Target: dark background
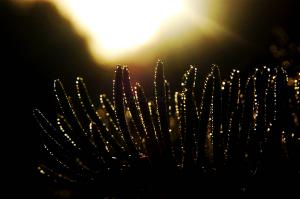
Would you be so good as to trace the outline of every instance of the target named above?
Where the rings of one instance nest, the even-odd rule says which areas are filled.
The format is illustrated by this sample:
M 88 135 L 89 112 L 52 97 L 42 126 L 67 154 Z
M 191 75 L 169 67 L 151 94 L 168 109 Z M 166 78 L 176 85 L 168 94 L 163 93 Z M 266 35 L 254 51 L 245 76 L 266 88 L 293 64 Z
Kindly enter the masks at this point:
M 1 139 L 5 160 L 0 162 L 6 167 L 2 170 L 3 175 L 8 177 L 5 183 L 12 189 L 8 189 L 11 196 L 17 195 L 37 197 L 51 197 L 52 192 L 51 186 L 36 173 L 36 164 L 39 158 L 40 141 L 38 128 L 32 116 L 32 109 L 39 108 L 54 121 L 55 100 L 53 92 L 53 80 L 58 78 L 62 79 L 67 91 L 74 96 L 74 84 L 76 76 L 81 76 L 85 78 L 94 100 L 103 92 L 111 96 L 113 69 L 103 68 L 101 64 L 95 62 L 89 54 L 86 41 L 75 32 L 70 22 L 61 16 L 52 4 L 44 2 L 35 3 L 25 9 L 17 6 L 6 0 L 0 0 L 0 37 L 1 95 L 1 100 L 3 120 L 1 134 L 3 138 Z M 258 0 L 230 0 L 224 1 L 218 0 L 219 3 L 223 3 L 224 12 L 223 25 L 237 34 L 244 42 L 230 37 L 223 39 L 212 38 L 208 37 L 192 44 L 177 46 L 170 44 L 168 49 L 157 54 L 157 58 L 162 57 L 166 63 L 166 74 L 172 85 L 173 90 L 178 86 L 181 75 L 188 65 L 194 64 L 202 67 L 201 73 L 206 74 L 209 64 L 214 63 L 219 64 L 224 78 L 233 67 L 239 68 L 244 75 L 252 71 L 254 67 L 265 65 L 272 67 L 284 64 L 291 76 L 295 75 L 299 71 L 300 37 L 300 10 L 299 1 L 285 0 L 262 1 Z M 152 70 L 156 60 L 145 69 L 139 67 L 139 56 L 126 63 L 133 72 L 134 80 L 138 80 L 145 86 L 147 95 L 151 95 L 151 90 L 153 74 Z

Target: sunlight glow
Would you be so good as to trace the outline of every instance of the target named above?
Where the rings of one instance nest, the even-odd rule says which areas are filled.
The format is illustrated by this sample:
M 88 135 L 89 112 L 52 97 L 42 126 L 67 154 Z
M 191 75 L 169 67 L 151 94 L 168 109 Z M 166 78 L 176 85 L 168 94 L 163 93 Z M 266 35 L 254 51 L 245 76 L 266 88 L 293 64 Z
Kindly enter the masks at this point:
M 179 14 L 183 9 L 183 5 L 182 0 L 109 0 L 53 0 L 56 6 L 68 17 L 74 22 L 79 31 L 86 36 L 90 47 L 95 57 L 101 55 L 111 59 L 115 57 L 136 49 L 141 46 L 150 41 L 151 39 L 159 29 L 161 25 L 171 17 Z
M 145 65 L 158 57 L 163 57 L 172 51 L 178 51 L 196 45 L 201 45 L 202 40 L 207 38 L 214 39 L 233 39 L 239 42 L 245 43 L 245 40 L 222 24 L 222 19 L 224 18 L 223 7 L 215 1 L 203 0 L 21 0 L 10 0 L 19 5 L 34 5 L 31 3 L 50 3 L 54 5 L 63 17 L 70 21 L 75 30 L 84 38 L 95 61 L 102 65 L 106 65 L 133 61 L 137 59 Z

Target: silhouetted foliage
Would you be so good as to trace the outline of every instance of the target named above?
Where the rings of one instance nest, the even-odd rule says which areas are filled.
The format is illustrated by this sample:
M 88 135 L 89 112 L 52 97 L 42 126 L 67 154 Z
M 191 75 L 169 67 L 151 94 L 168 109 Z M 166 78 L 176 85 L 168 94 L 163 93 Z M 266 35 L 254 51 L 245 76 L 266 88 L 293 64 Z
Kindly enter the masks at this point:
M 205 194 L 212 195 L 219 191 L 223 193 L 252 193 L 262 189 L 268 193 L 271 189 L 294 190 L 299 183 L 287 183 L 278 179 L 272 183 L 272 179 L 283 177 L 293 177 L 299 180 L 300 166 L 299 162 L 300 136 L 300 96 L 299 92 L 300 76 L 293 81 L 293 85 L 288 86 L 288 77 L 283 68 L 271 69 L 264 67 L 250 75 L 245 85 L 241 85 L 239 70 L 232 70 L 228 80 L 221 81 L 219 66 L 213 65 L 209 74 L 204 78 L 199 77 L 197 68 L 192 66 L 185 73 L 179 90 L 173 94 L 169 89 L 169 84 L 164 75 L 163 62 L 159 60 L 156 65 L 154 79 L 154 97 L 147 99 L 141 85 L 137 83 L 133 88 L 131 83 L 128 68 L 124 66 L 117 66 L 113 87 L 113 101 L 111 102 L 104 94 L 100 95 L 100 109 L 95 107 L 89 97 L 83 78 L 77 78 L 76 89 L 80 107 L 76 105 L 66 93 L 60 80 L 54 80 L 54 89 L 59 109 L 56 123 L 51 124 L 39 110 L 34 110 L 34 116 L 43 130 L 43 148 L 45 155 L 38 166 L 38 171 L 57 183 L 66 184 L 93 189 L 98 197 L 134 198 L 151 198 L 155 197 L 176 198 Z

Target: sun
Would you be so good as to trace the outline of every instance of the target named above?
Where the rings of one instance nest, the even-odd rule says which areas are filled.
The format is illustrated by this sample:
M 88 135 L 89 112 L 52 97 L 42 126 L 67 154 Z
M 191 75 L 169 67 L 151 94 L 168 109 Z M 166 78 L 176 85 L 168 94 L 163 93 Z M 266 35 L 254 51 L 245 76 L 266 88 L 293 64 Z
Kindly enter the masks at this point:
M 183 4 L 182 0 L 99 0 L 52 0 L 62 13 L 68 17 L 75 25 L 78 30 L 87 38 L 89 46 L 93 55 L 103 57 L 107 59 L 112 59 L 127 53 L 136 49 L 150 41 L 153 36 L 158 32 L 160 27 L 171 17 L 180 14 L 183 9 Z
M 111 64 L 135 60 L 137 56 L 146 63 L 150 63 L 150 59 L 152 60 L 171 49 L 182 49 L 186 46 L 195 44 L 199 38 L 207 38 L 202 36 L 217 37 L 235 37 L 239 39 L 238 35 L 228 29 L 218 22 L 219 17 L 223 17 L 222 12 L 222 6 L 207 0 L 108 0 L 10 0 L 18 4 L 41 2 L 51 2 L 65 18 L 70 21 L 75 30 L 84 38 L 89 48 L 90 53 L 96 62 L 103 66 L 109 66 Z

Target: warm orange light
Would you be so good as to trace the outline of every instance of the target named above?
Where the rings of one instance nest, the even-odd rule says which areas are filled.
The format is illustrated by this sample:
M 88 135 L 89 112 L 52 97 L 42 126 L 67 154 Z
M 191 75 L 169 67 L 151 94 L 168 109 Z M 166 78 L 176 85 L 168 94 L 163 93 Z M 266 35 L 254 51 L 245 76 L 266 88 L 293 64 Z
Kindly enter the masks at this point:
M 62 12 L 64 14 L 69 17 L 76 26 L 87 38 L 89 42 L 89 46 L 92 51 L 93 55 L 107 59 L 111 59 L 125 54 L 136 49 L 151 40 L 151 39 L 159 29 L 160 26 L 170 17 L 180 14 L 183 9 L 183 3 L 179 0 L 95 0 L 52 0 Z
M 140 58 L 139 63 L 150 59 L 152 61 L 164 53 L 161 52 L 171 50 L 168 48 L 182 48 L 187 45 L 193 44 L 193 41 L 205 34 L 215 37 L 222 37 L 227 36 L 239 39 L 239 37 L 216 21 L 221 15 L 219 11 L 217 17 L 211 17 L 211 13 L 216 9 L 220 11 L 220 7 L 207 0 L 192 1 L 190 0 L 96 0 L 26 0 L 22 1 L 10 0 L 19 3 L 45 1 L 53 3 L 64 16 L 70 20 L 80 34 L 85 37 L 91 53 L 95 59 L 101 63 L 108 63 L 121 61 Z

